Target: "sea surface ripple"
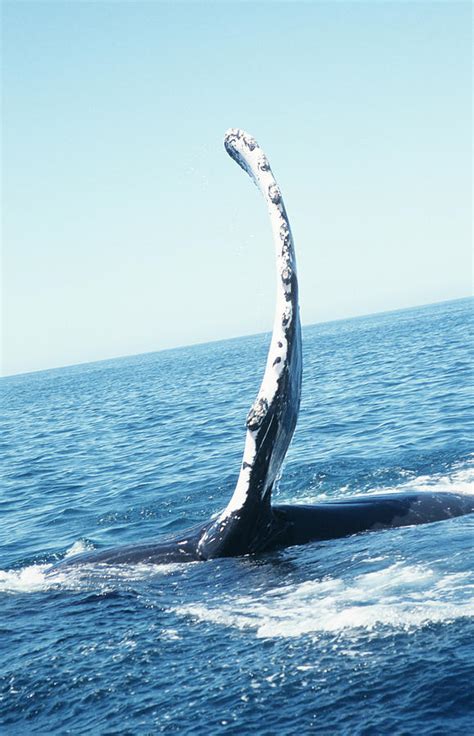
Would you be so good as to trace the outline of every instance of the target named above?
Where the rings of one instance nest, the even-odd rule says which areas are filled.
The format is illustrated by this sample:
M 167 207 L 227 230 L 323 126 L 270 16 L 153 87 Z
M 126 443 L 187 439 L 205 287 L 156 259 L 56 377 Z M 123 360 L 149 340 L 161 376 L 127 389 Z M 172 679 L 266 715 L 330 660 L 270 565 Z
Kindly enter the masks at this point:
M 474 732 L 474 516 L 292 548 L 265 555 L 182 565 L 93 567 L 44 575 L 51 563 L 77 551 L 159 538 L 204 521 L 226 504 L 235 484 L 243 448 L 245 416 L 261 382 L 269 338 L 268 334 L 5 378 L 1 382 L 2 406 L 0 524 L 0 734 L 280 734 L 309 733 L 363 736 L 386 734 L 466 734 Z M 305 327 L 303 394 L 299 422 L 275 498 L 280 502 L 314 502 L 321 499 L 399 490 L 446 490 L 472 494 L 474 480 L 472 338 L 473 299 Z

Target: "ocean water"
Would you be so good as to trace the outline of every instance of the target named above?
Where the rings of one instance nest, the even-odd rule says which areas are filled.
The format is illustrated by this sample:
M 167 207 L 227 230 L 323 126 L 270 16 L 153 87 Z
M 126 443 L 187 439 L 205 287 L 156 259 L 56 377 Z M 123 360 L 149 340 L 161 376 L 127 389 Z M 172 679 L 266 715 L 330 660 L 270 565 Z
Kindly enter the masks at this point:
M 245 417 L 261 380 L 269 336 L 263 335 L 2 379 L 0 530 L 0 734 L 336 734 L 353 735 L 474 733 L 474 515 L 422 526 L 392 530 L 292 548 L 265 555 L 178 565 L 73 569 L 46 576 L 47 565 L 77 551 L 163 537 L 205 520 L 225 505 L 235 484 L 243 447 Z M 297 429 L 275 497 L 280 502 L 309 502 L 351 494 L 414 489 L 474 493 L 472 334 L 473 299 L 305 327 L 302 405 Z

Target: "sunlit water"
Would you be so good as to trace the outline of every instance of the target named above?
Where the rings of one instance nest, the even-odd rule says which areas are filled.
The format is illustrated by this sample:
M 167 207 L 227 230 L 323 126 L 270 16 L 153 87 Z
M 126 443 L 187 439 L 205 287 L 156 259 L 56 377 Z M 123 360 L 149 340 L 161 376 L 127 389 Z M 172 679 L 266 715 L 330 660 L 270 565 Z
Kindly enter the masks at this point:
M 355 536 L 255 557 L 177 565 L 74 569 L 45 576 L 49 563 L 84 549 L 117 545 L 171 534 L 206 519 L 226 503 L 235 482 L 242 452 L 245 416 L 258 388 L 268 342 L 266 335 L 2 379 L 2 486 L 0 494 L 0 732 L 8 734 L 135 734 L 140 733 L 215 734 L 466 734 L 474 732 L 474 628 L 473 515 L 429 525 Z M 308 502 L 356 493 L 419 489 L 473 493 L 474 465 L 472 433 L 472 299 L 305 328 L 303 397 L 299 422 L 276 497 L 281 502 Z

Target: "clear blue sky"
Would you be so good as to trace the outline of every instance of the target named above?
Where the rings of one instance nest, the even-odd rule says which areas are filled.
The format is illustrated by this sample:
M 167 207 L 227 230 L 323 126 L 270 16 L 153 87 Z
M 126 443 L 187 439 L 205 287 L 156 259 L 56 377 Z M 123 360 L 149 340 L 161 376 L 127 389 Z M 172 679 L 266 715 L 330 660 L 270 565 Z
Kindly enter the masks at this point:
M 224 151 L 221 140 L 227 127 L 243 127 L 253 134 L 266 150 L 283 191 L 297 246 L 303 323 L 308 323 L 467 296 L 471 289 L 471 3 L 447 2 L 206 3 L 116 2 L 3 2 L 4 65 L 3 168 L 3 372 L 21 372 L 270 330 L 273 317 L 274 277 L 271 237 L 264 206 L 255 187 Z

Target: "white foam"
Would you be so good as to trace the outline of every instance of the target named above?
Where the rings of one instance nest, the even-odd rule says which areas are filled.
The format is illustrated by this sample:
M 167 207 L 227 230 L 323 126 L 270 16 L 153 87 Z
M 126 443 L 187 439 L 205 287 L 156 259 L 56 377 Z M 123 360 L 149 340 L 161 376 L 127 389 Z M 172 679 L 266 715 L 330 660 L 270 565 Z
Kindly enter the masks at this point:
M 67 550 L 65 554 L 65 558 L 67 558 L 75 555 L 84 553 L 93 550 L 93 545 L 82 540 L 78 540 Z
M 50 564 L 31 565 L 15 570 L 0 570 L 0 594 L 36 593 L 59 588 L 70 590 L 100 590 L 101 592 L 114 590 L 129 582 L 151 579 L 173 573 L 183 568 L 185 563 L 174 563 L 155 565 L 145 563 L 130 565 L 110 565 L 91 563 L 91 564 L 52 570 Z M 89 549 L 83 542 L 73 544 L 66 554 L 65 558 Z M 186 567 L 190 565 L 195 563 L 186 563 Z
M 51 566 L 47 565 L 31 565 L 18 570 L 8 570 L 4 571 L 0 570 L 0 593 L 10 593 L 37 592 L 45 590 L 51 587 L 51 579 L 49 582 L 45 575 L 45 571 Z
M 460 465 L 455 465 L 450 473 L 429 475 L 421 475 L 408 481 L 397 488 L 397 490 L 405 491 L 410 490 L 433 492 L 452 492 L 460 494 L 474 495 L 474 456 Z
M 66 571 L 58 571 L 48 575 L 46 574 L 51 568 L 51 564 L 34 564 L 15 570 L 0 570 L 0 593 L 32 593 L 44 591 L 65 583 L 67 578 Z M 78 540 L 65 552 L 65 558 L 67 558 L 93 549 L 93 546 L 82 540 Z
M 245 596 L 219 601 L 214 605 L 193 604 L 181 607 L 176 611 L 199 621 L 207 621 L 239 629 L 254 629 L 258 638 L 295 637 L 305 634 L 319 634 L 325 632 L 342 633 L 361 628 L 371 631 L 382 626 L 409 630 L 430 623 L 452 621 L 460 617 L 474 617 L 474 576 L 470 573 L 444 574 L 426 566 L 397 563 L 378 571 L 362 574 L 349 580 L 330 578 L 271 590 L 262 597 Z
M 33 564 L 14 570 L 0 570 L 0 593 L 32 593 L 44 591 L 65 583 L 68 577 L 66 571 L 59 571 L 53 573 L 47 574 L 51 568 L 51 564 Z M 82 540 L 78 540 L 65 552 L 65 558 L 67 558 L 93 549 L 92 545 Z
M 443 474 L 439 474 L 413 476 L 394 486 L 376 486 L 369 491 L 364 491 L 363 494 L 354 489 L 350 490 L 347 485 L 340 488 L 337 496 L 322 492 L 308 493 L 304 496 L 300 493 L 290 501 L 301 504 L 310 504 L 325 500 L 331 501 L 337 498 L 343 498 L 347 495 L 353 496 L 360 495 L 374 495 L 392 493 L 421 492 L 447 492 L 465 495 L 474 495 L 474 455 L 461 463 L 453 465 L 451 471 Z M 402 477 L 410 476 L 409 471 L 400 471 Z

